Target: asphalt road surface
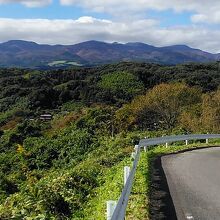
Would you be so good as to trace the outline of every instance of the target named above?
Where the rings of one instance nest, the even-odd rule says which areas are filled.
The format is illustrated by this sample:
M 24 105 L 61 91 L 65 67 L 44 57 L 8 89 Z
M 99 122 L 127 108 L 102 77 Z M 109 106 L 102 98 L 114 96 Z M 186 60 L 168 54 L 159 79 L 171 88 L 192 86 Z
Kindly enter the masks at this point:
M 172 199 L 175 207 L 177 218 L 179 220 L 183 220 L 187 219 L 194 220 L 220 220 L 220 147 L 216 147 L 190 151 L 178 154 L 164 156 L 161 158 L 162 162 L 162 166 L 167 179 L 167 181 Z

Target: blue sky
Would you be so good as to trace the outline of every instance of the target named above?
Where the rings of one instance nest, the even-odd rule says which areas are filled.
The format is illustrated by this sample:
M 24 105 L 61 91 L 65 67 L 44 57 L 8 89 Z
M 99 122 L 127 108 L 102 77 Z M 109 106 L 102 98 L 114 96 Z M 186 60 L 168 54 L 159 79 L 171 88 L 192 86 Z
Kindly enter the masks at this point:
M 61 5 L 58 0 L 54 0 L 52 3 L 44 7 L 27 7 L 24 5 L 17 3 L 4 4 L 0 5 L 0 16 L 3 18 L 18 18 L 22 19 L 26 18 L 35 19 L 39 18 L 50 19 L 76 19 L 83 16 L 89 16 L 94 17 L 100 19 L 113 19 L 112 15 L 108 13 L 96 12 L 77 6 L 69 6 Z M 189 12 L 176 13 L 172 10 L 159 11 L 150 9 L 143 12 L 143 18 L 149 18 L 156 19 L 160 20 L 160 25 L 164 27 L 175 25 L 188 25 L 191 23 L 190 18 L 193 14 Z
M 179 13 L 172 11 L 174 10 L 168 9 L 170 10 L 161 11 L 149 10 L 147 13 L 148 17 L 155 18 L 153 19 L 157 19 L 160 21 L 160 25 L 164 27 L 169 27 L 181 25 L 190 25 L 191 23 L 191 19 L 190 19 L 193 14 L 192 12 L 183 12 Z
M 0 15 L 1 17 L 10 18 L 35 18 L 56 19 L 76 19 L 82 16 L 90 16 L 100 18 L 109 18 L 110 16 L 104 13 L 97 13 L 91 12 L 80 7 L 75 6 L 64 6 L 60 4 L 58 0 L 54 0 L 53 3 L 44 7 L 27 7 L 21 4 L 17 3 L 6 4 L 0 5 Z
M 34 41 L 38 43 L 57 44 L 73 44 L 88 40 L 97 40 L 109 42 L 121 42 L 121 43 L 138 41 L 158 46 L 164 46 L 178 44 L 186 44 L 193 47 L 213 52 L 220 52 L 220 2 L 217 0 L 212 0 L 208 1 L 204 0 L 138 0 L 72 0 L 0 0 L 0 42 L 16 39 Z

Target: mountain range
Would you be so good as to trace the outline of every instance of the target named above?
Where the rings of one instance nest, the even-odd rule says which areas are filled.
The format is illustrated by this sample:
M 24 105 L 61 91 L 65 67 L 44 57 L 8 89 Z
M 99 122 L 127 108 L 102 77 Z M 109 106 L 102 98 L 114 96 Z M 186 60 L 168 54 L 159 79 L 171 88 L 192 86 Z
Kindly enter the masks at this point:
M 157 47 L 138 42 L 122 44 L 117 42 L 113 43 L 108 43 L 97 41 L 88 41 L 73 45 L 54 45 L 38 44 L 33 42 L 18 40 L 12 40 L 4 43 L 0 43 L 0 67 L 11 67 L 34 68 L 52 68 L 72 66 L 89 66 L 125 61 L 132 61 L 151 62 L 172 65 L 190 62 L 210 62 L 220 60 L 220 54 L 213 54 L 197 49 L 192 48 L 185 45 L 178 45 L 163 47 Z

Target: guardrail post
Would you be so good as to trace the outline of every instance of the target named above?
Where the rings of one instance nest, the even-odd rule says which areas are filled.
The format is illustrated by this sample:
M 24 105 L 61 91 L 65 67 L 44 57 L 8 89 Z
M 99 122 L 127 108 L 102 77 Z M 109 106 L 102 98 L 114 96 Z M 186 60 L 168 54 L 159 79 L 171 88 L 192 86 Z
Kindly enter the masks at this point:
M 188 145 L 188 140 L 185 141 L 186 145 Z
M 140 145 L 135 145 L 134 149 L 135 151 L 135 153 L 137 153 L 139 146 Z
M 117 204 L 117 202 L 112 200 L 108 200 L 110 201 L 107 201 L 107 220 L 111 220 L 112 217 Z
M 144 146 L 144 152 L 147 152 L 147 146 Z
M 210 143 L 209 142 L 209 139 L 206 139 L 206 144 Z
M 124 168 L 124 185 L 125 185 L 129 176 L 130 172 L 130 167 L 126 166 Z
M 168 148 L 168 143 L 166 143 L 166 148 Z

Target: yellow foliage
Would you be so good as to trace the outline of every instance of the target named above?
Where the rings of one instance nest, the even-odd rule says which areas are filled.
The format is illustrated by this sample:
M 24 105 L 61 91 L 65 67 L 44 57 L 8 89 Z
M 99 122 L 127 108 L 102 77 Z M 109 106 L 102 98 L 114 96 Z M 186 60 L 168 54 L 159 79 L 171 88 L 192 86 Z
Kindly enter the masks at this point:
M 179 126 L 184 129 L 193 133 L 203 132 L 204 128 L 203 130 L 201 118 L 202 111 L 201 104 L 199 104 L 194 106 L 182 112 L 179 118 L 178 123 L 179 121 Z
M 130 104 L 126 105 L 116 113 L 116 117 L 119 122 L 119 126 L 126 129 L 133 125 L 137 125 L 145 129 L 150 126 L 158 126 L 159 123 L 162 128 L 168 129 L 173 128 L 176 124 L 178 120 L 179 115 L 185 110 L 191 107 L 196 104 L 201 103 L 201 91 L 196 88 L 192 88 L 183 83 L 179 83 L 167 84 L 163 83 L 156 86 L 150 90 L 144 95 L 136 97 Z
M 209 132 L 219 132 L 220 130 L 220 90 L 216 90 L 218 91 L 208 94 L 207 94 L 203 96 L 202 111 L 203 109 L 202 116 L 202 123 L 204 128 Z
M 17 153 L 23 154 L 25 151 L 24 147 L 20 144 L 18 144 L 17 147 Z

